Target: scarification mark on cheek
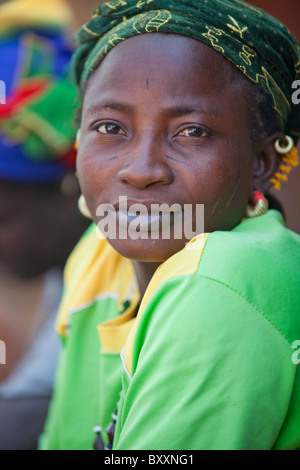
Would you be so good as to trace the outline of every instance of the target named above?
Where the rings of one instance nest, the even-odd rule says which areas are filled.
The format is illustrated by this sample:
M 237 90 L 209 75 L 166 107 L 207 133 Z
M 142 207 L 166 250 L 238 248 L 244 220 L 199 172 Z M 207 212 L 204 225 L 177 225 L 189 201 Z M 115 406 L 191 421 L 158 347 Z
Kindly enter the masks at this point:
M 219 207 L 223 200 L 224 194 L 222 193 L 213 206 L 211 210 L 210 216 L 213 216 Z
M 240 182 L 241 182 L 241 178 L 239 177 L 232 193 L 225 206 L 226 208 L 229 207 L 234 199 L 235 196 L 239 188 Z
M 168 155 L 166 155 L 165 158 L 179 163 L 192 168 L 194 166 L 187 163 L 187 162 L 183 160 L 177 159 Z
M 120 157 L 117 156 L 112 157 L 108 158 L 108 161 L 112 161 L 117 159 Z
M 180 160 L 176 159 L 173 157 L 166 155 L 165 157 L 168 159 L 173 160 L 171 161 L 182 162 Z

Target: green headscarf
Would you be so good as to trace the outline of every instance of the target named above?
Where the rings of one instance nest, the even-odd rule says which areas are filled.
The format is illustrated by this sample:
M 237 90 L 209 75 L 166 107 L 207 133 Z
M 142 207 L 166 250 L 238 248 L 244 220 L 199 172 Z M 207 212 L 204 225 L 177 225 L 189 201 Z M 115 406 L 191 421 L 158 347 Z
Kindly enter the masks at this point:
M 242 0 L 117 0 L 100 5 L 95 11 L 90 22 L 83 26 L 75 36 L 78 46 L 73 58 L 73 71 L 78 85 L 84 85 L 92 73 L 112 48 L 125 39 L 135 35 L 154 32 L 163 32 L 176 33 L 197 39 L 211 46 L 230 61 L 252 81 L 260 85 L 264 89 L 275 112 L 280 129 L 297 141 L 300 135 L 300 106 L 293 104 L 291 97 L 293 92 L 292 85 L 295 80 L 300 79 L 300 45 L 286 27 L 276 19 L 268 15 L 260 9 L 250 5 Z

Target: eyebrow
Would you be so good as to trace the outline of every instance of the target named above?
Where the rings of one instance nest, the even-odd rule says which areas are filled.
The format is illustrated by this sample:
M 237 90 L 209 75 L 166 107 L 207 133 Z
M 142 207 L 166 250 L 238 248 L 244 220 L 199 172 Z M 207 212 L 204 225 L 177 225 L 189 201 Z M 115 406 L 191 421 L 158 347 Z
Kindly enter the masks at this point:
M 179 116 L 182 115 L 192 114 L 194 113 L 212 115 L 218 117 L 223 117 L 224 115 L 221 111 L 214 108 L 210 108 L 204 109 L 200 107 L 184 106 L 171 106 L 165 109 L 161 108 L 160 109 L 161 112 L 166 114 Z M 102 103 L 94 104 L 88 107 L 87 111 L 87 115 L 93 115 L 104 110 L 109 109 L 122 112 L 134 112 L 138 106 L 123 103 L 115 102 L 109 102 L 107 103 Z
M 92 115 L 104 110 L 109 109 L 110 109 L 118 111 L 128 112 L 133 111 L 136 107 L 132 105 L 128 104 L 124 104 L 116 102 L 110 102 L 106 103 L 100 103 L 92 105 L 88 107 L 87 112 L 88 115 Z
M 171 107 L 167 109 L 167 112 L 174 115 L 184 115 L 196 113 L 201 114 L 205 114 L 212 115 L 218 117 L 222 117 L 224 116 L 222 112 L 214 108 L 209 108 L 182 106 L 174 106 L 176 107 Z

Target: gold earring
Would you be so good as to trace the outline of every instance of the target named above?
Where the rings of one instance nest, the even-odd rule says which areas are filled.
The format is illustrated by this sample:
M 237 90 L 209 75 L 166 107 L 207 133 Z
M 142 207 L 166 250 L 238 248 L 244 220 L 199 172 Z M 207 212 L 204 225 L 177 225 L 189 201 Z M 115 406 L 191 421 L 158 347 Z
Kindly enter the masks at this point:
M 270 181 L 273 185 L 276 190 L 281 190 L 281 182 L 289 180 L 287 175 L 290 173 L 292 167 L 297 167 L 299 164 L 299 159 L 297 149 L 294 145 L 294 141 L 290 136 L 286 135 L 285 137 L 288 143 L 286 147 L 282 147 L 280 139 L 277 139 L 274 144 L 275 149 L 277 153 L 281 156 L 281 160 L 282 162 L 279 166 L 279 171 L 276 172 Z
M 258 191 L 255 190 L 254 192 L 253 203 L 254 201 L 254 206 L 250 205 L 247 206 L 246 213 L 246 217 L 249 218 L 260 216 L 266 213 L 268 209 L 268 203 L 267 199 L 263 196 L 263 194 Z
M 78 201 L 78 206 L 79 210 L 84 217 L 92 219 L 92 216 L 90 212 L 86 203 L 86 201 L 83 195 L 81 195 Z
M 287 146 L 283 147 L 282 148 L 281 141 L 282 140 L 278 139 L 276 140 L 274 145 L 277 152 L 282 155 L 288 154 L 292 149 L 294 147 L 294 143 L 292 138 L 290 136 L 286 135 L 285 137 L 288 143 Z

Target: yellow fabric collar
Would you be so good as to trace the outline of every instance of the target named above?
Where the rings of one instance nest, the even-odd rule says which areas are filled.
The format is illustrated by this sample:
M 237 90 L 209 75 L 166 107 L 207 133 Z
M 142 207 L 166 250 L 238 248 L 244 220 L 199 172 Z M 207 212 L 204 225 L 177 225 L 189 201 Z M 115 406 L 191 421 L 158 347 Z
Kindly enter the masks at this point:
M 70 317 L 73 313 L 77 312 L 103 298 L 115 298 L 118 303 L 119 312 L 123 314 L 124 308 L 124 304 L 129 301 L 131 305 L 136 307 L 140 301 L 140 296 L 133 268 L 131 261 L 118 254 L 109 244 L 106 240 L 99 240 L 96 233 L 95 226 L 93 225 L 77 246 L 70 257 L 65 269 L 65 291 L 56 323 L 56 328 L 59 334 L 63 336 L 67 335 L 70 322 Z

